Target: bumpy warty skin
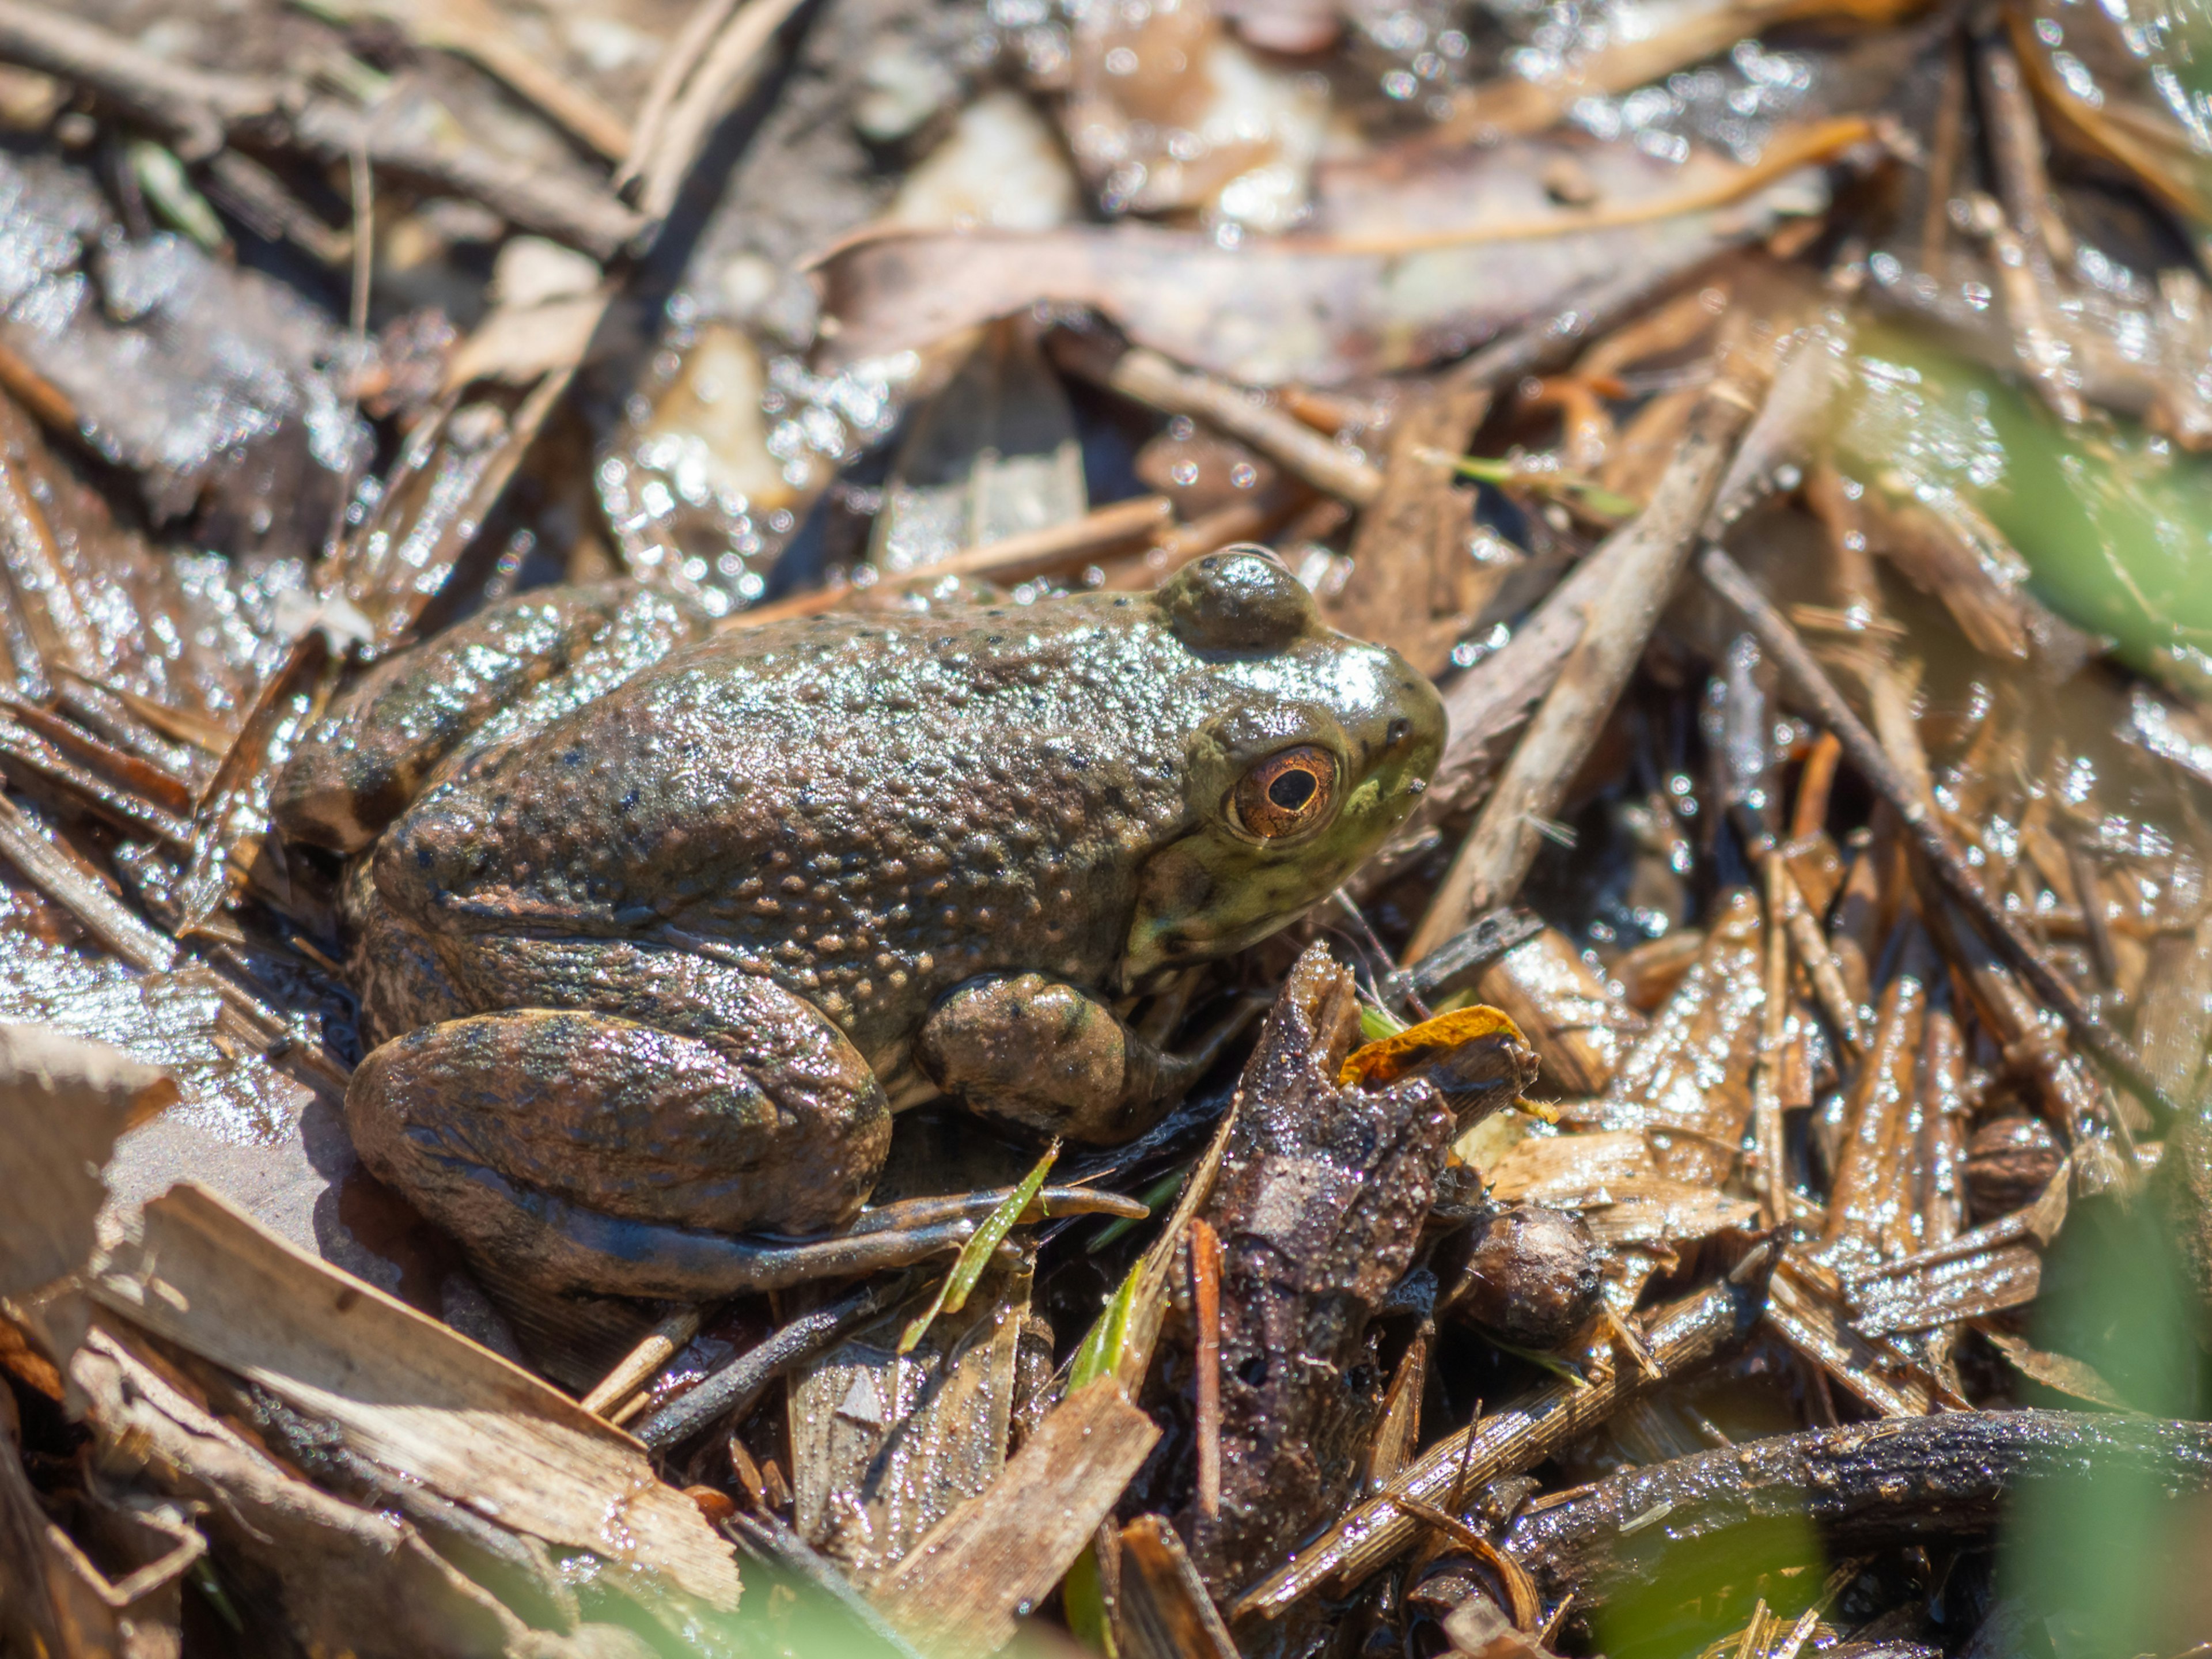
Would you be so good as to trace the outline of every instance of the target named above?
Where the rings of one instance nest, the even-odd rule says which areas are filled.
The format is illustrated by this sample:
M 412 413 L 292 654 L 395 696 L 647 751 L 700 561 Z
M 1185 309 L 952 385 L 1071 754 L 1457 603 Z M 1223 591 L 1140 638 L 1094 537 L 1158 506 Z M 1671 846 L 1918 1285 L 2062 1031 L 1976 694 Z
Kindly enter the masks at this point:
M 691 608 L 629 582 L 522 595 L 368 672 L 279 776 L 271 812 L 284 832 L 344 856 L 349 975 L 374 1043 L 348 1088 L 347 1121 L 365 1164 L 502 1271 L 547 1286 L 697 1298 L 750 1283 L 746 1259 L 701 1243 L 702 1233 L 838 1226 L 865 1204 L 887 1156 L 892 1110 L 940 1092 L 1033 1133 L 1110 1145 L 1155 1122 L 1209 1052 L 1171 1057 L 1125 1023 L 1126 999 L 1263 937 L 1331 891 L 1406 814 L 1441 750 L 1443 716 L 1435 690 L 1394 654 L 1326 629 L 1305 590 L 1272 557 L 1245 550 L 1200 559 L 1152 596 L 1105 594 L 878 619 L 822 618 L 716 631 Z
M 416 928 L 452 939 L 439 953 L 467 1003 L 473 943 L 495 954 L 504 935 L 626 937 L 706 952 L 775 980 L 819 1007 L 884 1073 L 897 1070 L 902 1045 L 943 991 L 982 972 L 1032 969 L 1114 994 L 1145 854 L 1190 827 L 1185 763 L 1193 730 L 1212 714 L 1269 692 L 1332 698 L 1340 665 L 1333 649 L 1253 661 L 1208 662 L 1125 598 L 861 626 L 830 617 L 697 641 L 586 707 L 468 758 L 386 833 L 374 858 L 376 895 Z

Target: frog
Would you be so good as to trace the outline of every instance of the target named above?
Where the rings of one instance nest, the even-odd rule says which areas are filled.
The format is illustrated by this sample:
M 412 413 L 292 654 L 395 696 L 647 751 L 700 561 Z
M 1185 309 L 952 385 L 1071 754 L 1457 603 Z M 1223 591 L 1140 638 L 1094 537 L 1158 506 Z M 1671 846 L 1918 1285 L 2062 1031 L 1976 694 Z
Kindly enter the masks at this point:
M 1151 1128 L 1218 1056 L 1219 1036 L 1175 1054 L 1137 1007 L 1164 1005 L 1203 965 L 1256 945 L 1322 902 L 1406 818 L 1439 761 L 1445 717 L 1435 687 L 1394 651 L 1330 629 L 1305 585 L 1264 548 L 1201 556 L 1152 589 L 721 626 L 693 600 L 631 580 L 524 592 L 369 668 L 307 734 L 274 781 L 270 813 L 283 836 L 333 859 L 365 1054 L 345 1088 L 343 1116 L 362 1164 L 507 1278 L 559 1290 L 696 1296 L 716 1240 L 831 1235 L 860 1218 L 884 1168 L 894 1114 L 939 1097 L 1013 1133 L 1085 1146 L 1120 1146 Z

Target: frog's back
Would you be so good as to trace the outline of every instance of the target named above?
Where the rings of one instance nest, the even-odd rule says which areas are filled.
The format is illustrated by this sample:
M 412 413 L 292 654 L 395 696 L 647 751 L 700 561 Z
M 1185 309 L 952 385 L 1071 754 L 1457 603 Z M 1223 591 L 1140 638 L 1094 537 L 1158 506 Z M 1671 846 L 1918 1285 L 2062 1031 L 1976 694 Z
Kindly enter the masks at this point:
M 975 974 L 1012 966 L 1097 985 L 1120 960 L 1143 855 L 1181 823 L 1184 748 L 1205 696 L 1195 662 L 1145 606 L 1098 596 L 1036 611 L 1016 608 L 860 624 L 838 617 L 734 631 L 680 648 L 605 696 L 466 756 L 396 824 L 378 851 L 377 888 L 399 908 L 451 929 L 645 936 L 726 957 L 805 994 L 869 1048 L 897 1042 L 942 988 Z

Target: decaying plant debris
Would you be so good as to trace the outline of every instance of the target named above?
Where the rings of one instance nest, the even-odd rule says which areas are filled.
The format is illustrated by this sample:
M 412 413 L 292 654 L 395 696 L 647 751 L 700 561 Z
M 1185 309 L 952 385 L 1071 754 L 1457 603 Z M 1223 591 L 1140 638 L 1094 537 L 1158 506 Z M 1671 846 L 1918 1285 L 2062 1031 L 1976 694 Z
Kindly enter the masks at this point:
M 0 1614 L 4 1658 L 1068 1653 L 1189 1656 L 2179 1656 L 2212 1650 L 2212 15 L 2032 0 L 1523 4 L 1506 0 L 0 0 Z M 837 1235 L 717 1240 L 694 1276 L 590 1283 L 580 1256 L 491 1272 L 361 1168 L 341 1110 L 361 1049 L 335 860 L 271 829 L 275 775 L 331 700 L 398 652 L 518 591 L 623 575 L 732 631 L 799 617 L 857 629 L 985 599 L 1009 621 L 1076 589 L 1138 592 L 1241 543 L 1271 546 L 1337 629 L 1393 646 L 1443 694 L 1443 757 L 1396 836 L 1294 927 L 1121 1012 L 1163 1044 L 1237 1033 L 1179 1107 L 1127 1146 L 1048 1146 L 925 1103 L 902 1115 L 870 1209 Z

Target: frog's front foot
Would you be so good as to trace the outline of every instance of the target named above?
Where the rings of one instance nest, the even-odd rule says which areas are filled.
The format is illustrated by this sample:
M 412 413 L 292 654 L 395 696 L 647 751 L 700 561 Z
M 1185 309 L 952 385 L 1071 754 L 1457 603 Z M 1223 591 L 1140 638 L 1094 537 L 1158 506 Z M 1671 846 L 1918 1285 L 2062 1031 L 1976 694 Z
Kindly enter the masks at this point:
M 1169 1054 L 1121 1020 L 1112 1009 L 1079 989 L 1037 974 L 984 976 L 955 988 L 933 1009 L 915 1045 L 920 1067 L 941 1088 L 981 1112 L 1088 1145 L 1115 1145 L 1149 1129 L 1208 1066 L 1250 1015 L 1244 1012 L 1213 1032 L 1190 1054 Z
M 888 1108 L 872 1071 L 841 1033 L 810 1006 L 763 980 L 741 977 L 733 989 L 756 1018 L 720 1030 L 683 1034 L 605 1012 L 528 1008 L 451 1019 L 385 1042 L 365 1059 L 348 1089 L 346 1109 L 354 1143 L 368 1167 L 492 1265 L 529 1282 L 580 1278 L 577 1262 L 559 1268 L 548 1258 L 549 1227 L 567 1241 L 560 1255 L 604 1253 L 603 1284 L 619 1285 L 650 1267 L 631 1258 L 691 1230 L 810 1231 L 841 1224 L 860 1211 L 880 1172 L 890 1136 Z

